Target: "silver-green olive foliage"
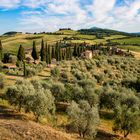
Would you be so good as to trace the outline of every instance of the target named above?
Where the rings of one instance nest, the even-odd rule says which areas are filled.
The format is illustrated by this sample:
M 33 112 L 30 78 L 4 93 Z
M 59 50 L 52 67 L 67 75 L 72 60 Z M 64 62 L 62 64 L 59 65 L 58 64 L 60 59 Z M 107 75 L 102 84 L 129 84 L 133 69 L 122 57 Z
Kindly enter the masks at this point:
M 35 116 L 37 121 L 38 121 L 39 117 L 43 115 L 55 114 L 54 113 L 55 111 L 54 98 L 49 90 L 44 89 L 41 84 L 38 80 L 34 80 L 31 82 L 30 82 L 27 80 L 21 80 L 16 82 L 15 86 L 9 87 L 7 90 L 6 94 L 7 100 L 8 100 L 10 104 L 15 105 L 19 110 L 24 109 L 26 113 L 27 112 L 33 112 Z
M 87 101 L 83 100 L 81 100 L 78 105 L 76 102 L 72 101 L 71 105 L 69 106 L 67 112 L 68 110 L 68 116 L 69 114 L 70 121 L 73 126 L 75 131 L 79 133 L 79 135 L 84 137 L 87 136 L 85 135 L 90 136 L 90 138 L 94 138 L 97 132 L 96 131 L 97 127 L 99 124 L 99 115 L 97 107 L 91 107 Z

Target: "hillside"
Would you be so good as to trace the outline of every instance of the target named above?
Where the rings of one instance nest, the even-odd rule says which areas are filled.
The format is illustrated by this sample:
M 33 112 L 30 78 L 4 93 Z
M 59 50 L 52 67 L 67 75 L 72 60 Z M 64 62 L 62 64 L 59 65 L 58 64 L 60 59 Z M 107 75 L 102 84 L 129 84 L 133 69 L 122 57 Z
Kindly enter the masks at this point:
M 140 34 L 134 33 L 129 33 L 115 30 L 110 29 L 106 29 L 95 27 L 93 27 L 89 29 L 80 29 L 79 32 L 83 34 L 94 34 L 92 35 L 96 34 L 109 35 L 116 35 L 114 34 L 118 35 L 133 36 L 137 36 Z
M 81 43 L 85 42 L 91 44 L 99 44 L 101 43 L 105 45 L 110 41 L 112 44 L 117 43 L 119 48 L 124 49 L 129 49 L 133 51 L 139 52 L 140 50 L 140 46 L 139 48 L 140 42 L 140 37 L 133 37 L 136 35 L 117 31 L 113 30 L 97 28 L 93 27 L 95 28 L 87 29 L 82 29 L 78 31 L 70 30 L 60 30 L 53 33 L 26 34 L 22 34 L 15 32 L 10 32 L 6 33 L 7 35 L 0 36 L 0 39 L 2 42 L 4 50 L 4 52 L 7 52 L 8 51 L 13 54 L 16 54 L 19 47 L 21 44 L 25 49 L 27 48 L 28 49 L 32 48 L 32 45 L 33 41 L 36 41 L 37 48 L 40 48 L 41 43 L 40 45 L 42 39 L 49 44 L 54 44 L 58 41 L 63 40 L 68 42 L 77 43 Z M 9 34 L 13 33 L 12 34 L 12 35 Z
M 1 106 L 0 104 L 0 140 L 30 140 L 28 139 L 35 140 L 71 140 L 73 139 L 70 135 L 63 132 L 57 130 L 48 125 L 42 125 L 38 123 L 32 122 L 34 121 L 30 120 L 31 118 L 30 116 L 30 118 L 26 115 L 22 113 L 18 113 L 14 110 L 12 108 L 5 106 Z
M 94 136 L 96 140 L 125 140 L 125 136 L 129 140 L 139 140 L 140 132 L 139 123 L 140 116 L 139 112 L 140 108 L 140 94 L 139 96 L 140 88 L 140 60 L 140 37 L 129 36 L 115 31 L 99 29 L 94 27 L 94 34 L 81 33 L 70 29 L 61 29 L 57 32 L 51 33 L 17 34 L 2 36 L 0 38 L 1 57 L 0 68 L 0 140 L 26 140 L 30 139 L 37 140 L 69 140 L 76 139 L 91 140 Z M 33 46 L 33 41 L 35 41 Z

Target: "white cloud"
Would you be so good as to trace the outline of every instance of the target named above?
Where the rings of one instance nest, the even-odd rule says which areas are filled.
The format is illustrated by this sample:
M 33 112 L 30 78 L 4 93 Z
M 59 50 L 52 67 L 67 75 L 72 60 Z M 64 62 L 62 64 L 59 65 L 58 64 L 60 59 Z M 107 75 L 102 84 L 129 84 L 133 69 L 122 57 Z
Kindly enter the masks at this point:
M 140 31 L 140 0 L 122 0 L 120 5 L 116 5 L 117 0 L 93 0 L 89 2 L 84 2 L 84 4 L 86 5 L 81 5 L 81 1 L 83 2 L 82 0 L 0 0 L 0 7 L 5 8 L 13 8 L 18 6 L 21 7 L 29 7 L 23 9 L 25 10 L 21 12 L 21 16 L 19 19 L 20 23 L 19 25 L 21 30 L 32 31 L 53 31 L 59 28 L 64 27 L 70 27 L 75 29 L 86 28 L 94 26 L 97 26 L 105 28 L 111 28 L 126 31 L 132 32 L 133 31 Z
M 17 7 L 17 6 L 20 2 L 20 0 L 0 0 L 0 7 L 6 9 L 8 9 Z
M 30 8 L 36 8 L 46 4 L 48 1 L 49 0 L 24 0 L 22 4 L 22 5 L 26 6 Z

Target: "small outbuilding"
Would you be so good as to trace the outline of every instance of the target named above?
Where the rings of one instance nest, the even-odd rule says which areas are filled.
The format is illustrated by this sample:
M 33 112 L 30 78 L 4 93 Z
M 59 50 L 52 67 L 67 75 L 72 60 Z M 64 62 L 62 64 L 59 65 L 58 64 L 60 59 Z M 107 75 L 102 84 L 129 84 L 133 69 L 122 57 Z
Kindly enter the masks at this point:
M 88 50 L 87 50 L 81 54 L 81 57 L 85 58 L 90 59 L 94 56 L 93 55 L 92 51 Z

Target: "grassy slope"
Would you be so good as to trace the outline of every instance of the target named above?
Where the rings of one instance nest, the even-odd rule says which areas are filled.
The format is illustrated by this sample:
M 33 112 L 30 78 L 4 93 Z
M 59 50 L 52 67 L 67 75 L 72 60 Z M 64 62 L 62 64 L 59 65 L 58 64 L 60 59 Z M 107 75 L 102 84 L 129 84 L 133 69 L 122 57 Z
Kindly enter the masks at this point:
M 106 43 L 107 38 L 108 39 L 122 38 L 125 36 L 118 35 L 114 35 L 110 37 L 106 37 L 103 39 L 95 39 L 97 38 L 93 35 L 84 35 L 80 34 L 76 31 L 70 30 L 64 30 L 55 32 L 63 35 L 55 35 L 41 34 L 37 35 L 31 34 L 22 34 L 11 36 L 4 36 L 0 37 L 0 38 L 2 41 L 3 47 L 5 52 L 8 51 L 9 51 L 14 54 L 16 53 L 18 49 L 20 44 L 23 45 L 24 48 L 31 48 L 33 40 L 35 40 L 38 48 L 40 47 L 40 43 L 43 38 L 45 40 L 43 41 L 50 43 L 48 44 L 53 44 L 57 41 L 61 40 L 65 37 L 76 37 L 80 39 L 78 40 L 72 40 L 72 42 L 77 43 L 88 42 L 86 43 L 94 44 L 102 42 L 102 43 Z
M 36 42 L 37 47 L 41 46 L 40 45 L 41 40 L 44 39 L 44 41 L 50 44 L 55 43 L 55 42 L 63 39 L 63 37 L 67 36 L 65 35 L 48 35 L 44 34 L 38 35 L 28 35 L 24 34 L 22 35 L 18 35 L 6 38 L 4 38 L 6 37 L 2 38 L 2 42 L 4 50 L 5 51 L 9 51 L 13 53 L 16 53 L 18 49 L 20 44 L 23 45 L 24 48 L 30 48 L 32 47 L 32 43 L 34 39 Z M 39 38 L 33 39 L 30 38 L 34 37 L 38 36 L 39 36 Z
M 123 43 L 130 44 L 139 44 L 140 46 L 140 37 L 133 37 L 131 38 L 118 39 L 114 39 L 113 42 Z
M 140 52 L 140 37 L 133 37 L 131 38 L 117 39 L 110 40 L 113 42 L 117 42 L 121 44 L 125 44 L 124 43 L 127 45 L 120 45 L 119 48 L 124 49 L 128 50 L 126 49 L 128 49 L 132 51 L 139 52 Z M 134 44 L 139 44 L 137 45 L 132 45 Z

